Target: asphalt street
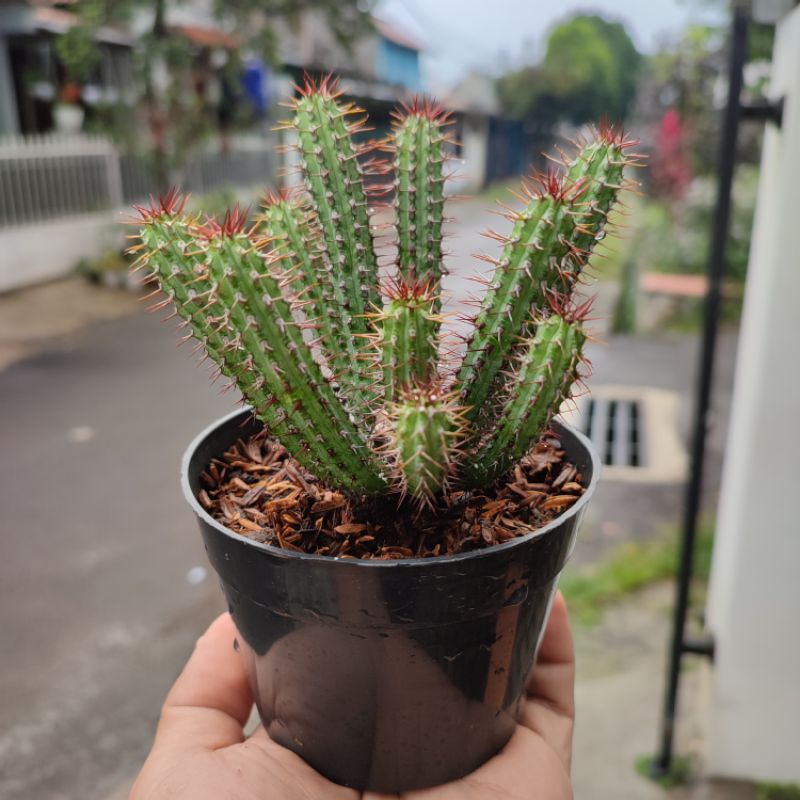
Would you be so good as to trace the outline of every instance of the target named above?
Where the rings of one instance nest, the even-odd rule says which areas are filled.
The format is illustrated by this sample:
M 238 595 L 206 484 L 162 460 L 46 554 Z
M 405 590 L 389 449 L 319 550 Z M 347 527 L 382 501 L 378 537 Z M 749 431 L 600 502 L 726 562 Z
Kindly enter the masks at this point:
M 139 312 L 36 342 L 36 353 L 0 372 L 0 542 L 3 546 L 0 561 L 0 709 L 0 796 L 5 800 L 105 800 L 125 796 L 125 789 L 147 752 L 162 699 L 197 637 L 223 606 L 214 576 L 208 573 L 200 538 L 178 487 L 181 452 L 202 428 L 236 405 L 234 393 L 221 394 L 189 355 L 191 344 L 179 349 L 173 324 Z M 697 342 L 686 336 L 615 338 L 610 346 L 592 345 L 596 382 L 655 386 L 674 390 L 683 398 L 679 428 L 686 435 Z M 646 536 L 678 517 L 681 486 L 635 487 L 612 483 L 600 486 L 574 557 L 590 561 L 622 538 Z M 736 338 L 722 337 L 707 490 L 715 492 L 724 438 Z M 454 242 L 454 261 L 466 263 L 462 256 L 481 245 L 472 234 Z M 451 287 L 462 296 L 475 265 L 455 270 Z M 466 205 L 464 230 L 477 230 L 486 219 Z
M 152 317 L 140 314 L 97 326 L 49 344 L 37 357 L 13 365 L 0 375 L 0 439 L 3 451 L 0 490 L 3 554 L 0 564 L 0 617 L 2 660 L 0 699 L 4 720 L 0 737 L 0 796 L 8 800 L 100 799 L 131 774 L 144 757 L 162 697 L 195 640 L 214 613 L 222 609 L 214 579 L 205 572 L 205 555 L 178 487 L 178 466 L 183 449 L 202 427 L 233 406 L 234 398 L 210 386 L 205 374 L 174 343 L 178 338 Z

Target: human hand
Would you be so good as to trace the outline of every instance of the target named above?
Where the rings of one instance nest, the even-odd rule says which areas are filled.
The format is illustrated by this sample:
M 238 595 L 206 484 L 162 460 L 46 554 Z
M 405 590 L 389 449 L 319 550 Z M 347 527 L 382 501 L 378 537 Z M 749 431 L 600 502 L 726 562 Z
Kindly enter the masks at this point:
M 307 800 L 311 798 L 328 800 L 389 800 L 387 795 L 359 792 L 332 783 L 306 764 L 298 755 L 272 741 L 261 726 L 246 740 L 242 731 L 253 702 L 241 660 L 231 647 L 236 631 L 229 614 L 220 616 L 198 642 L 195 651 L 165 701 L 154 745 L 133 787 L 129 800 L 222 800 Z M 536 664 L 530 678 L 520 720 L 512 737 L 502 751 L 467 777 L 439 787 L 403 794 L 409 800 L 568 800 L 573 796 L 569 777 L 574 713 L 574 652 L 565 603 L 557 594 Z

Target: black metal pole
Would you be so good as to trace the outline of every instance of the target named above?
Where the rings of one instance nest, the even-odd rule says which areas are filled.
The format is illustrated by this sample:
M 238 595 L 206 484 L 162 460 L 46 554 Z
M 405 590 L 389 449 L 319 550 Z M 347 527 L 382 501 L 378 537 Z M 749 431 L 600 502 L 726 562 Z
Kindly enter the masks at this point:
M 727 103 L 723 118 L 718 159 L 718 191 L 711 233 L 711 243 L 708 267 L 709 282 L 704 307 L 704 320 L 694 414 L 690 472 L 685 494 L 684 512 L 677 589 L 662 722 L 660 748 L 652 764 L 653 774 L 667 774 L 671 766 L 681 660 L 686 649 L 684 636 L 693 566 L 698 514 L 701 500 L 708 415 L 725 264 L 725 253 L 729 224 L 732 183 L 735 165 L 737 135 L 740 113 L 740 100 L 747 47 L 747 15 L 743 9 L 737 7 L 733 15 L 729 59 L 729 81 Z

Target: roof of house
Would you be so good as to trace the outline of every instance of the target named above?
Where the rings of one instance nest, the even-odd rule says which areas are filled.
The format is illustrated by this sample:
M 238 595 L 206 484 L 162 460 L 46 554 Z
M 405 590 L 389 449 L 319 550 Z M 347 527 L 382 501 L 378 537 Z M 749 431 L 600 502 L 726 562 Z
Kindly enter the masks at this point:
M 196 45 L 203 47 L 215 47 L 227 49 L 236 49 L 239 45 L 239 41 L 235 36 L 225 33 L 217 29 L 204 26 L 194 25 L 176 25 L 171 28 L 177 33 Z
M 56 34 L 63 34 L 79 22 L 77 15 L 72 12 L 53 7 L 51 3 L 32 4 L 32 24 L 35 29 Z M 132 36 L 127 32 L 113 26 L 101 26 L 94 34 L 95 40 L 111 44 L 130 46 L 133 42 Z
M 374 18 L 373 20 L 376 30 L 382 37 L 399 46 L 416 51 L 420 51 L 423 49 L 422 45 L 409 34 L 396 25 L 385 20 Z
M 461 80 L 443 100 L 446 107 L 454 111 L 491 115 L 499 114 L 500 106 L 496 92 L 495 81 L 492 77 L 472 70 Z
M 27 0 L 32 12 L 32 23 L 35 28 L 57 34 L 63 34 L 78 23 L 78 16 L 66 7 L 73 7 L 77 5 L 78 0 Z M 171 27 L 173 31 L 199 47 L 215 47 L 227 49 L 236 49 L 240 43 L 236 37 L 211 26 L 179 24 Z M 112 43 L 129 45 L 133 43 L 133 35 L 117 27 L 103 26 L 96 33 L 96 40 Z M 1 5 L 5 0 L 0 0 Z

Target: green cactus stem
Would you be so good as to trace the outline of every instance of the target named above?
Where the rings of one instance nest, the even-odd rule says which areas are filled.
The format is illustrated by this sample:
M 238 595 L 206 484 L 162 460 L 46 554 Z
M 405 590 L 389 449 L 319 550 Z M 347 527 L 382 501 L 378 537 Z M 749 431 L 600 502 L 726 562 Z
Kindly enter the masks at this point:
M 443 109 L 429 101 L 417 99 L 395 114 L 392 151 L 394 160 L 397 222 L 398 267 L 401 278 L 408 281 L 427 281 L 435 286 L 439 286 L 444 273 L 442 249 L 445 198 L 444 191 L 444 164 L 446 160 L 445 148 L 450 139 L 446 130 L 452 123 L 450 116 Z
M 547 292 L 572 292 L 597 240 L 603 236 L 608 212 L 621 187 L 623 168 L 626 162 L 622 143 L 609 136 L 585 145 L 571 163 L 566 177 L 551 173 L 538 179 L 540 185 L 527 187 L 526 205 L 521 211 L 510 213 L 515 225 L 508 237 L 499 237 L 504 246 L 495 273 L 474 323 L 474 328 L 458 377 L 463 393 L 462 402 L 471 408 L 469 418 L 477 424 L 496 383 L 498 374 L 512 366 L 518 337 L 532 332 L 529 324 L 538 309 L 547 308 Z
M 443 165 L 449 148 L 447 115 L 428 101 L 418 100 L 400 110 L 382 150 L 392 155 L 374 174 L 393 169 L 396 252 L 393 274 L 381 286 L 361 157 L 374 147 L 357 143 L 364 125 L 330 79 L 307 81 L 293 104 L 293 122 L 306 184 L 292 193 L 269 194 L 254 226 L 237 208 L 218 223 L 188 214 L 177 191 L 140 209 L 139 265 L 150 270 L 166 296 L 155 307 L 171 304 L 219 370 L 237 386 L 269 433 L 325 485 L 359 495 L 408 494 L 419 504 L 438 508 L 446 503 L 440 496 L 452 485 L 481 490 L 499 479 L 530 451 L 572 389 L 583 360 L 587 304 L 574 299 L 590 258 L 606 229 L 610 212 L 626 182 L 623 171 L 636 160 L 625 152 L 631 144 L 620 131 L 605 124 L 555 171 L 525 187 L 520 210 L 507 211 L 514 227 L 508 236 L 489 234 L 503 245 L 494 270 L 459 367 L 446 362 L 441 345 L 442 228 L 445 202 Z
M 579 368 L 586 336 L 579 318 L 564 318 L 555 313 L 537 324 L 535 333 L 517 348 L 516 363 L 505 385 L 503 398 L 492 429 L 487 433 L 464 470 L 463 477 L 467 485 L 482 486 L 490 484 L 507 471 L 531 449 L 552 417 L 570 395 L 572 385 L 580 376 Z
M 168 300 L 174 304 L 177 312 L 190 328 L 209 356 L 218 364 L 219 372 L 234 381 L 246 399 L 255 407 L 261 409 L 260 415 L 273 434 L 293 452 L 301 453 L 300 460 L 309 468 L 317 468 L 317 461 L 304 456 L 305 441 L 299 431 L 271 401 L 271 395 L 265 386 L 266 380 L 247 365 L 230 356 L 222 318 L 215 318 L 216 301 L 212 296 L 215 288 L 208 278 L 204 263 L 204 254 L 197 248 L 184 220 L 163 215 L 149 217 L 142 226 L 140 234 L 142 244 L 139 249 L 144 264 L 152 270 Z M 156 303 L 155 310 L 164 306 L 164 300 Z M 177 265 L 185 272 L 185 277 L 180 276 Z
M 379 361 L 380 372 L 379 383 L 383 390 L 383 403 L 393 402 L 405 388 L 415 384 L 425 384 L 435 377 L 438 355 L 438 333 L 441 323 L 441 317 L 433 311 L 438 304 L 439 296 L 428 284 L 407 283 L 402 280 L 389 284 L 386 292 L 387 298 L 385 308 L 371 316 L 376 332 L 371 338 L 373 347 Z
M 365 127 L 362 119 L 349 120 L 364 113 L 356 105 L 339 102 L 341 95 L 333 81 L 323 79 L 319 84 L 309 83 L 294 104 L 294 118 L 291 124 L 297 134 L 300 157 L 305 177 L 306 187 L 312 199 L 323 235 L 328 261 L 331 267 L 335 285 L 342 285 L 346 306 L 329 310 L 341 314 L 345 329 L 355 333 L 368 333 L 368 323 L 364 315 L 380 302 L 377 261 L 371 229 L 363 171 L 359 159 L 368 149 L 355 143 L 354 136 Z
M 624 169 L 633 163 L 625 154 L 625 149 L 634 143 L 625 140 L 624 136 L 606 123 L 602 122 L 597 138 L 586 143 L 578 149 L 574 157 L 566 160 L 567 182 L 588 182 L 588 190 L 576 224 L 573 243 L 584 263 L 595 247 L 596 243 L 605 236 L 609 213 L 624 186 Z
M 326 259 L 320 230 L 315 216 L 298 195 L 269 193 L 265 198 L 262 213 L 258 219 L 259 227 L 265 237 L 265 243 L 271 252 L 293 266 L 289 274 L 291 290 L 304 309 L 308 322 L 307 327 L 314 332 L 314 344 L 319 347 L 340 388 L 339 395 L 350 414 L 361 420 L 364 427 L 370 424 L 364 419 L 370 415 L 375 398 L 371 376 L 355 368 L 362 354 L 358 339 L 349 331 L 348 324 L 338 312 L 348 305 L 343 289 L 334 279 L 332 267 Z
M 462 410 L 456 403 L 455 395 L 430 386 L 412 386 L 403 390 L 398 400 L 387 407 L 391 426 L 389 452 L 395 467 L 398 488 L 403 495 L 407 494 L 422 504 L 430 504 L 435 496 L 445 487 L 452 472 L 454 463 L 459 455 L 458 444 L 463 436 L 463 419 Z
M 230 217 L 222 226 L 211 223 L 193 228 L 191 221 L 173 217 L 165 232 L 163 221 L 145 220 L 143 241 L 151 247 L 145 257 L 157 269 L 162 285 L 170 289 L 174 304 L 213 357 L 224 359 L 224 368 L 236 378 L 243 373 L 259 375 L 257 384 L 241 386 L 252 396 L 245 395 L 272 428 L 283 425 L 301 437 L 284 443 L 294 456 L 324 479 L 336 481 L 358 491 L 375 491 L 385 486 L 375 459 L 336 397 L 330 382 L 324 377 L 292 315 L 292 309 L 281 290 L 286 277 L 275 270 L 276 265 L 263 257 L 242 227 L 241 217 Z M 205 300 L 204 313 L 198 316 L 193 301 L 199 295 Z M 192 259 L 184 259 L 190 247 Z

